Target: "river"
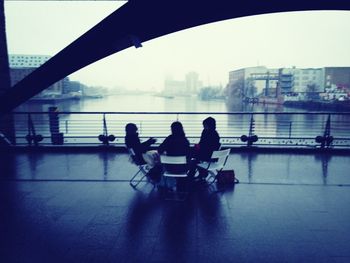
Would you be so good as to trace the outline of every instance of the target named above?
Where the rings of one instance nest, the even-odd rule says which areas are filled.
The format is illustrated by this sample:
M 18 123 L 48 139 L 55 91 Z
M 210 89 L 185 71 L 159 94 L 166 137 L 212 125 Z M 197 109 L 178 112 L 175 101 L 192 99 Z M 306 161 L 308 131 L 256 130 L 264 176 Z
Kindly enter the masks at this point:
M 229 104 L 222 100 L 211 100 L 205 101 L 201 100 L 196 97 L 181 97 L 169 98 L 159 97 L 147 94 L 131 94 L 129 95 L 121 95 L 107 96 L 100 98 L 93 99 L 69 100 L 59 101 L 55 103 L 50 103 L 28 102 L 20 106 L 16 111 L 48 111 L 49 106 L 57 106 L 60 112 L 209 112 L 220 112 L 224 113 L 229 112 L 289 112 L 291 111 L 304 112 L 304 110 L 289 108 L 281 105 L 267 104 L 263 105 L 255 104 Z

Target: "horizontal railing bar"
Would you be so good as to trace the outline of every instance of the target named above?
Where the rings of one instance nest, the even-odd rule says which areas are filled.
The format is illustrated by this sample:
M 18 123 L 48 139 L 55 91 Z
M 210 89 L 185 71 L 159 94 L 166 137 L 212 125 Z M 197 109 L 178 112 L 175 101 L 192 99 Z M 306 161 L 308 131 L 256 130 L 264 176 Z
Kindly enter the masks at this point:
M 61 114 L 80 114 L 84 115 L 86 114 L 91 115 L 91 114 L 95 115 L 99 114 L 124 115 L 135 115 L 139 114 L 146 115 L 203 115 L 252 115 L 250 114 L 257 115 L 330 115 L 350 115 L 350 112 L 59 112 L 54 113 Z M 12 112 L 11 114 L 48 114 L 51 112 L 35 112 L 37 111 L 29 112 L 21 112 Z
M 311 147 L 317 148 L 322 146 L 316 139 L 317 135 L 321 141 L 324 136 L 328 136 L 327 125 L 328 116 L 331 116 L 329 136 L 332 136 L 333 140 L 331 147 L 349 147 L 350 137 L 350 112 L 227 112 L 110 112 L 56 112 L 58 116 L 58 122 L 51 123 L 50 112 L 15 112 L 15 122 L 16 136 L 18 145 L 30 144 L 26 142 L 27 134 L 32 135 L 28 125 L 28 114 L 30 114 L 35 128 L 36 135 L 40 135 L 44 138 L 39 144 L 44 145 L 50 145 L 55 143 L 55 132 L 64 140 L 59 144 L 70 145 L 100 145 L 106 143 L 99 140 L 99 135 L 113 135 L 116 139 L 108 143 L 112 145 L 124 145 L 125 125 L 130 122 L 134 122 L 139 127 L 139 135 L 142 141 L 154 136 L 159 141 L 154 145 L 159 145 L 170 133 L 170 124 L 177 119 L 182 122 L 187 137 L 191 144 L 197 143 L 203 130 L 202 123 L 203 116 L 211 115 L 216 118 L 216 128 L 220 135 L 222 144 L 236 146 L 247 145 L 246 141 L 241 140 L 242 136 L 258 135 L 258 141 L 254 142 L 254 146 L 260 146 Z M 103 127 L 105 119 L 107 126 Z M 253 116 L 254 122 L 252 122 L 251 116 Z

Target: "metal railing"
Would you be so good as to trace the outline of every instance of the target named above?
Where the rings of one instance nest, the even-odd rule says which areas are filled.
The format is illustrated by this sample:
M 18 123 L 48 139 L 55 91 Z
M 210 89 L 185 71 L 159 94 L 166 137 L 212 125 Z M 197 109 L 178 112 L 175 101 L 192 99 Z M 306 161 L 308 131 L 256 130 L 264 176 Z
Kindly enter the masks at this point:
M 230 147 L 238 146 L 291 147 L 338 148 L 350 148 L 350 113 L 333 113 L 327 112 L 317 113 L 313 112 L 303 113 L 297 112 L 277 113 L 255 112 L 206 113 L 184 112 L 14 112 L 17 145 L 29 145 L 33 146 L 42 145 L 74 145 L 78 146 L 89 145 L 111 145 L 120 146 L 124 145 L 125 127 L 126 123 L 133 122 L 138 126 L 140 138 L 156 137 L 158 145 L 170 134 L 170 126 L 172 122 L 177 120 L 182 122 L 187 137 L 193 145 L 198 142 L 203 128 L 201 123 L 206 117 L 211 116 L 215 118 L 217 123 L 217 130 L 220 135 L 222 145 Z

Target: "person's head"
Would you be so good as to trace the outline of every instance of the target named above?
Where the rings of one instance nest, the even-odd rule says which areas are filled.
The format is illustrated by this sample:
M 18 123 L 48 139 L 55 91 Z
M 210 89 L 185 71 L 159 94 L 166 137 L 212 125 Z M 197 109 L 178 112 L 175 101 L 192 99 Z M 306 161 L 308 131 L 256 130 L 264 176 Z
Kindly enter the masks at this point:
M 204 129 L 215 130 L 216 128 L 216 122 L 214 118 L 210 117 L 209 117 L 204 120 L 203 121 L 203 125 Z
M 185 136 L 185 134 L 183 128 L 182 123 L 178 121 L 176 121 L 171 124 L 171 129 L 172 135 L 177 136 Z
M 126 134 L 129 135 L 137 134 L 137 130 L 138 130 L 137 126 L 133 123 L 128 123 L 125 127 Z

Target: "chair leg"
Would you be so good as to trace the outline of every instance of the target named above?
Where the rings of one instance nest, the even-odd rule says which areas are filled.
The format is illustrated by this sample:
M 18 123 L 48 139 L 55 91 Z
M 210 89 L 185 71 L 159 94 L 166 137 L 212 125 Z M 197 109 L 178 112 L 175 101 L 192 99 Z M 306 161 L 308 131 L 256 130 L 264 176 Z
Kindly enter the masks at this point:
M 217 179 L 216 176 L 218 175 L 211 171 L 208 171 L 208 176 L 207 174 L 206 180 L 208 184 L 208 185 L 212 185 L 216 180 Z
M 139 183 L 143 180 L 146 175 L 146 174 L 143 168 L 141 167 L 130 180 L 129 182 L 132 187 L 135 188 L 136 188 Z M 140 179 L 136 180 L 137 175 L 141 172 L 143 174 Z

